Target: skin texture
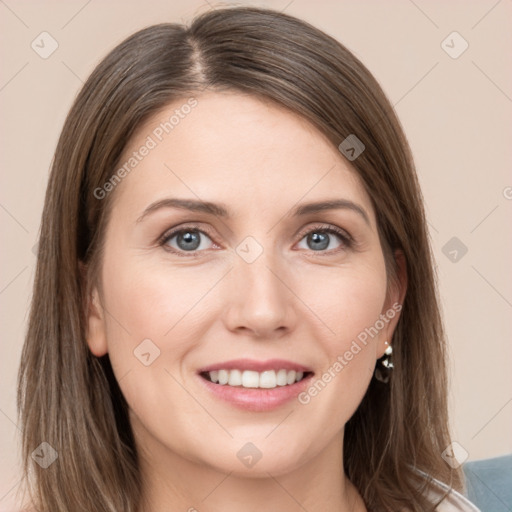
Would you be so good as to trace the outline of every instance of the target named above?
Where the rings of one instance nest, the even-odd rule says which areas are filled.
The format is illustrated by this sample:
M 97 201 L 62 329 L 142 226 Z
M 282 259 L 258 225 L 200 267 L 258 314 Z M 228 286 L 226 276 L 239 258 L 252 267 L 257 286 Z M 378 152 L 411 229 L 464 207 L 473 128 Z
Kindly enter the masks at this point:
M 245 94 L 211 92 L 196 96 L 198 103 L 137 165 L 114 190 L 114 207 L 107 228 L 100 286 L 93 289 L 88 326 L 88 346 L 97 357 L 108 352 L 117 379 L 130 408 L 130 417 L 141 461 L 145 494 L 150 512 L 191 509 L 213 511 L 250 510 L 366 511 L 358 493 L 342 471 L 343 428 L 359 405 L 372 377 L 376 359 L 382 356 L 398 320 L 398 312 L 306 406 L 294 399 L 275 410 L 263 412 L 246 411 L 220 400 L 205 389 L 196 371 L 206 365 L 240 358 L 289 360 L 310 367 L 319 378 L 351 345 L 358 335 L 405 297 L 405 271 L 400 267 L 401 286 L 387 293 L 386 271 L 372 204 L 359 178 L 336 148 L 310 124 L 290 112 Z M 160 208 L 137 222 L 148 205 L 170 196 L 223 203 L 232 214 L 232 219 L 171 208 Z M 342 198 L 355 202 L 366 211 L 369 221 L 350 209 L 330 210 L 294 218 L 289 213 L 300 203 Z M 124 162 L 142 146 L 158 124 L 170 117 L 187 99 L 167 107 L 138 128 L 120 161 Z M 157 239 L 174 227 L 192 224 L 204 233 L 194 258 L 175 237 L 160 245 Z M 306 233 L 317 224 L 338 226 L 356 240 L 351 248 L 333 233 L 327 248 L 318 250 Z M 161 350 L 159 356 L 147 367 L 134 356 L 134 349 L 147 338 Z M 263 455 L 253 467 L 245 467 L 236 453 L 250 441 Z M 250 235 L 263 251 L 251 264 L 236 249 Z

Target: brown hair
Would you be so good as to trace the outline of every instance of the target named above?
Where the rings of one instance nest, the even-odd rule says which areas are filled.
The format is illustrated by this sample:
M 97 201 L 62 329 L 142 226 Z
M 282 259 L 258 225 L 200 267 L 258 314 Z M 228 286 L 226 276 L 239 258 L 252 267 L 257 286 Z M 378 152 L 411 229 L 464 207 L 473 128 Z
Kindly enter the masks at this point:
M 347 48 L 310 24 L 274 10 L 250 7 L 216 9 L 195 18 L 189 26 L 165 23 L 139 30 L 112 50 L 98 65 L 81 90 L 68 115 L 57 146 L 45 199 L 32 304 L 19 373 L 18 396 L 25 482 L 38 511 L 137 512 L 141 505 L 141 487 L 137 454 L 124 399 L 112 371 L 108 356 L 94 357 L 86 344 L 86 318 L 88 287 L 99 275 L 103 238 L 113 194 L 99 201 L 93 193 L 113 176 L 121 154 L 138 126 L 169 103 L 206 90 L 245 92 L 284 107 L 310 121 L 337 147 L 351 133 L 366 145 L 362 154 L 351 163 L 372 199 L 390 279 L 396 274 L 395 250 L 404 252 L 408 279 L 406 298 L 393 339 L 393 373 L 388 385 L 373 379 L 360 405 L 345 427 L 344 468 L 370 510 L 434 510 L 433 502 L 425 497 L 428 480 L 415 478 L 418 469 L 460 491 L 463 487 L 462 470 L 449 467 L 440 456 L 450 442 L 447 405 L 446 348 L 422 198 L 409 146 L 391 104 L 370 72 Z M 30 454 L 44 440 L 60 454 L 58 460 L 45 469 L 34 463 Z M 81 262 L 88 268 L 86 279 L 81 275 Z

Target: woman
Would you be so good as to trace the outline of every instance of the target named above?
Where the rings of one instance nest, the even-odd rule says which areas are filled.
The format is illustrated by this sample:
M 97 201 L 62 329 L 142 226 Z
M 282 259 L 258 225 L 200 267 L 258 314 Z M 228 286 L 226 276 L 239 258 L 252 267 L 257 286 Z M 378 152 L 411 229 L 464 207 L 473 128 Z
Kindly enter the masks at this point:
M 146 28 L 121 43 L 96 67 L 71 108 L 57 147 L 45 201 L 32 308 L 20 369 L 18 402 L 23 429 L 23 454 L 32 503 L 40 511 L 286 510 L 361 511 L 478 510 L 457 492 L 464 490 L 461 469 L 448 466 L 441 455 L 450 444 L 446 397 L 445 344 L 422 200 L 410 151 L 393 109 L 371 74 L 343 45 L 307 23 L 275 11 L 248 7 L 214 10 L 196 18 L 190 27 L 167 23 Z

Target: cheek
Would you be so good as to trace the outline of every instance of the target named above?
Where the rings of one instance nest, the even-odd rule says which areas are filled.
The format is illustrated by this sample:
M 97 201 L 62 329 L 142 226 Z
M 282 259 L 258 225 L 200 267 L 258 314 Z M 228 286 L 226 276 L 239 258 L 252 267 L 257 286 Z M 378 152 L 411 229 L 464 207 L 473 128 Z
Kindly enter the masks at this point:
M 181 333 L 186 332 L 192 318 L 197 328 L 197 316 L 202 306 L 209 304 L 207 300 L 201 304 L 202 299 L 213 287 L 220 277 L 210 272 L 199 272 L 192 267 L 186 269 L 160 263 L 156 265 L 151 262 L 138 261 L 134 259 L 125 261 L 117 260 L 116 264 L 105 263 L 105 276 L 109 285 L 105 292 L 106 303 L 110 306 L 109 326 L 113 331 L 108 339 L 114 343 L 119 336 L 134 347 L 144 339 L 149 338 L 163 350 L 172 340 L 173 351 L 180 351 L 182 345 L 184 350 L 189 343 Z
M 383 261 L 376 259 L 374 264 L 362 268 L 344 269 L 334 272 L 332 268 L 326 273 L 325 285 L 320 293 L 318 287 L 313 295 L 310 292 L 311 308 L 321 319 L 325 335 L 317 336 L 316 341 L 324 356 L 322 369 L 314 378 L 311 386 L 306 390 L 301 403 L 314 412 L 313 416 L 320 418 L 331 415 L 338 419 L 325 428 L 332 430 L 332 434 L 352 416 L 362 399 L 371 380 L 376 361 L 377 341 L 380 337 L 383 324 L 380 319 L 386 296 L 386 275 Z
M 201 306 L 207 306 L 208 301 L 198 302 L 218 280 L 218 276 L 201 274 L 201 278 L 193 269 L 176 269 L 156 267 L 150 262 L 142 262 L 112 258 L 104 264 L 105 299 L 107 306 L 107 336 L 109 356 L 119 386 L 129 406 L 134 428 L 149 430 L 153 436 L 159 439 L 182 439 L 185 433 L 194 433 L 198 426 L 193 421 L 204 413 L 187 392 L 183 384 L 187 370 L 184 366 L 189 352 L 193 351 L 203 338 L 203 326 L 199 318 Z M 179 441 L 175 447 L 178 451 Z
M 317 271 L 309 278 L 303 279 L 301 287 L 301 295 L 313 313 L 321 320 L 327 334 L 322 340 L 325 344 L 326 350 L 332 357 L 349 348 L 352 340 L 359 338 L 364 340 L 364 333 L 378 321 L 385 302 L 387 284 L 384 263 L 379 257 L 374 260 L 367 264 L 336 269 L 332 268 L 326 268 L 321 272 Z
M 184 417 L 197 411 L 186 411 L 190 398 L 173 378 L 183 383 L 190 373 L 189 356 L 204 340 L 211 325 L 211 319 L 216 317 L 213 310 L 216 303 L 209 294 L 226 271 L 216 267 L 200 272 L 192 266 L 187 267 L 167 264 L 160 259 L 157 263 L 142 257 L 122 258 L 112 252 L 104 263 L 105 302 L 107 306 L 107 339 L 109 355 L 115 375 L 130 407 L 142 417 L 151 418 L 154 410 L 148 404 L 148 396 L 153 405 L 160 405 L 171 401 L 179 403 Z

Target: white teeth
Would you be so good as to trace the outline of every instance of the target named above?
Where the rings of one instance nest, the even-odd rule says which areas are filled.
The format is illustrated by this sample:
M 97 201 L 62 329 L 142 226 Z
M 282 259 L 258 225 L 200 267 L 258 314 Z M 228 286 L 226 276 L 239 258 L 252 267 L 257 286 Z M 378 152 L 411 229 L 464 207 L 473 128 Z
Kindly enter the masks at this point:
M 258 372 L 254 371 L 244 371 L 242 375 L 242 378 L 241 385 L 246 388 L 255 388 L 259 387 L 259 376 Z M 231 373 L 238 371 L 236 370 L 231 370 Z
M 287 385 L 287 371 L 283 369 L 282 369 L 277 372 L 276 381 L 277 379 L 277 385 L 279 386 L 283 386 Z
M 262 372 L 259 376 L 259 387 L 264 388 L 275 388 L 277 385 L 276 378 L 276 374 L 274 370 L 269 370 L 271 371 L 266 371 Z
M 229 376 L 228 385 L 233 386 L 238 386 L 242 385 L 242 375 L 241 371 L 237 370 L 232 370 L 229 372 Z
M 229 377 L 229 372 L 226 370 L 219 370 L 218 373 L 218 383 L 222 385 L 224 385 L 228 383 Z M 210 376 L 211 378 L 211 374 L 210 372 Z
M 246 388 L 258 388 L 271 389 L 280 386 L 290 385 L 301 380 L 304 376 L 304 372 L 300 371 L 280 369 L 279 371 L 269 370 L 263 372 L 249 371 L 250 370 L 243 371 L 236 369 L 231 370 L 218 370 L 208 372 L 210 380 L 221 385 L 227 385 L 236 387 L 240 386 Z

